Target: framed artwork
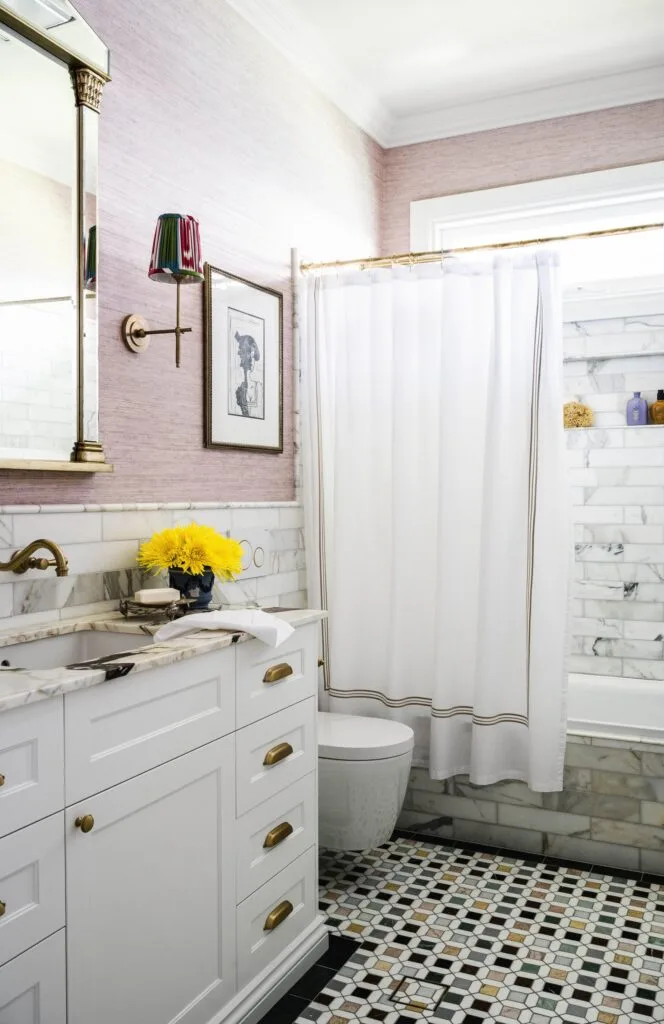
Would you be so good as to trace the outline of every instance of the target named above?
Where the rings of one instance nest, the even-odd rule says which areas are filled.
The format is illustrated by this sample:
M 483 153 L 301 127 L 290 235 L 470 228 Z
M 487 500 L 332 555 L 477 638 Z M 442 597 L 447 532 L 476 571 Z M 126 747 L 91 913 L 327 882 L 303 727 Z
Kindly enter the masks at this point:
M 212 448 L 241 448 L 279 452 L 283 451 L 283 298 L 281 293 L 248 281 L 205 263 L 205 446 Z

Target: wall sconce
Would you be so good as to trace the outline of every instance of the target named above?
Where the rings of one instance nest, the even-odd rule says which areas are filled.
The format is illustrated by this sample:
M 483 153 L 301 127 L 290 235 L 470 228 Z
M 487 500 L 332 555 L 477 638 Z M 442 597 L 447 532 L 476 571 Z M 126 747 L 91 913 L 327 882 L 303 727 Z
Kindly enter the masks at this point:
M 176 348 L 176 367 L 180 367 L 180 340 L 182 334 L 191 332 L 192 327 L 180 327 L 180 284 L 195 283 L 203 281 L 203 276 L 199 225 L 194 216 L 168 213 L 159 216 L 154 235 L 148 276 L 156 281 L 176 284 L 176 328 L 170 329 L 150 330 L 144 318 L 137 314 L 130 314 L 123 320 L 121 331 L 124 342 L 131 351 L 139 354 L 148 347 L 150 335 L 175 334 Z

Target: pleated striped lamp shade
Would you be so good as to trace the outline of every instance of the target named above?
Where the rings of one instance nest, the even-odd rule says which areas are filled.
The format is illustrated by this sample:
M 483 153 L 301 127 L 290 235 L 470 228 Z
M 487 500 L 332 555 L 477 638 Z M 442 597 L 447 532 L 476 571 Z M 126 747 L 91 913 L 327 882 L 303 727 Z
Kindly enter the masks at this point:
M 194 216 L 173 213 L 166 213 L 159 216 L 155 231 L 148 274 L 152 280 L 174 283 L 193 283 L 201 281 L 203 277 L 199 224 Z

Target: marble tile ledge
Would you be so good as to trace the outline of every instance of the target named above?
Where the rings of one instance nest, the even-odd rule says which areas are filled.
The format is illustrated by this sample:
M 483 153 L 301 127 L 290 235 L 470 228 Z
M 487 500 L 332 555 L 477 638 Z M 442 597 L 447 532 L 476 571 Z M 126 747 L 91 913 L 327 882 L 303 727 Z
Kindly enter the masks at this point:
M 21 631 L 13 630 L 0 633 L 0 661 L 3 647 L 86 630 L 93 630 L 128 634 L 128 650 L 108 658 L 108 665 L 103 667 L 92 666 L 75 669 L 60 667 L 45 669 L 29 669 L 0 667 L 0 712 L 110 681 L 108 673 L 115 667 L 128 664 L 132 667 L 121 677 L 173 664 L 196 656 L 213 652 L 252 638 L 249 634 L 237 631 L 202 631 L 131 651 L 131 636 L 155 635 L 162 624 L 149 624 L 143 621 L 126 619 L 118 613 L 106 614 L 96 616 L 87 616 L 80 619 L 58 620 Z M 308 609 L 297 609 L 283 612 L 278 615 L 295 627 L 318 621 L 326 615 L 324 611 Z

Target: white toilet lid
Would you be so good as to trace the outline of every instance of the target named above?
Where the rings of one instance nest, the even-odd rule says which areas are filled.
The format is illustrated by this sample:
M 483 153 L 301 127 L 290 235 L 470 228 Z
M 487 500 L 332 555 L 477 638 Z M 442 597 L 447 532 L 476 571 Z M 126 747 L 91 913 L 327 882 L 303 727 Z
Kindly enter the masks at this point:
M 411 728 L 403 724 L 384 719 L 323 712 L 318 711 L 318 748 L 320 757 L 343 760 L 374 760 L 392 757 L 411 751 L 414 743 L 414 734 Z

